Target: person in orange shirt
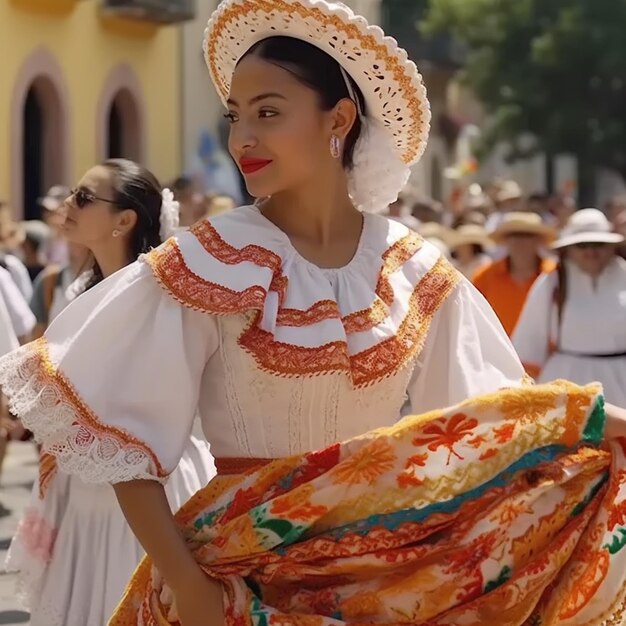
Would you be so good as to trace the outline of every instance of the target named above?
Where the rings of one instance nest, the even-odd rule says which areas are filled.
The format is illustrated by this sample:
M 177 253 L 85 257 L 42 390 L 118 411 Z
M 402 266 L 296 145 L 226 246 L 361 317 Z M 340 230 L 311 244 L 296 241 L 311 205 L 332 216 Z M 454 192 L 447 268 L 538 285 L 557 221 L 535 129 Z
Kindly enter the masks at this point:
M 538 214 L 513 212 L 505 215 L 502 222 L 492 236 L 495 241 L 506 248 L 507 254 L 502 260 L 496 261 L 477 271 L 472 280 L 494 309 L 509 336 L 513 333 L 529 292 L 536 279 L 543 273 L 553 271 L 556 267 L 556 260 L 542 257 L 541 251 L 555 239 L 556 231 L 544 223 Z

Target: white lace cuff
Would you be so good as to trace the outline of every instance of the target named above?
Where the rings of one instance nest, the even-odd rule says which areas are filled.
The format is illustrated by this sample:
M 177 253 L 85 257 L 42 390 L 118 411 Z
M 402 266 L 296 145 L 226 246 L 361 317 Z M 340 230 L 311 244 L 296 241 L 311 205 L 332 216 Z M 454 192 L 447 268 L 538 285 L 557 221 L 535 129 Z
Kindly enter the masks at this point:
M 82 400 L 72 385 L 55 366 L 50 359 L 46 339 L 40 339 L 18 349 L 0 359 L 0 385 L 4 394 L 8 397 L 10 409 L 34 435 L 36 440 L 42 444 L 44 451 L 55 456 L 62 471 L 79 476 L 85 483 L 115 483 L 139 479 L 155 480 L 164 483 L 168 474 L 161 466 L 155 454 L 146 444 L 122 429 L 104 424 Z

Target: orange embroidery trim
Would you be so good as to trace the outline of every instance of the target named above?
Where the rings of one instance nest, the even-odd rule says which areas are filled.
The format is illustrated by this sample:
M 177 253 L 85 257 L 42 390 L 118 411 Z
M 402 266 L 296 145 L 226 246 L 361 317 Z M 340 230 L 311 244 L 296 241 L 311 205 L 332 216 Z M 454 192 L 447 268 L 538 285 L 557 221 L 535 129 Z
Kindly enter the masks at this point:
M 239 292 L 207 280 L 190 271 L 175 240 L 171 240 L 145 257 L 159 283 L 182 305 L 211 314 L 233 314 L 255 309 L 257 313 L 239 339 L 239 345 L 251 355 L 262 369 L 283 376 L 310 375 L 342 371 L 351 372 L 354 386 L 366 386 L 389 375 L 409 361 L 423 346 L 433 316 L 459 280 L 459 274 L 444 258 L 440 258 L 415 287 L 409 302 L 409 310 L 396 335 L 356 355 L 348 356 L 346 341 L 336 341 L 320 346 L 309 348 L 276 341 L 273 334 L 260 327 L 267 290 L 258 284 Z M 344 317 L 342 321 L 347 334 L 369 330 L 384 320 L 395 297 L 389 278 L 421 248 L 424 240 L 413 232 L 394 243 L 383 255 L 383 266 L 376 286 L 377 298 L 371 307 Z M 270 290 L 278 293 L 280 302 L 284 300 L 288 279 L 283 275 L 280 257 L 271 251 L 252 244 L 240 250 L 225 242 L 210 222 L 206 220 L 195 225 L 191 230 L 208 253 L 224 263 L 233 264 L 247 261 L 272 270 Z M 311 325 L 327 319 L 340 319 L 336 302 L 325 300 L 316 303 L 307 310 L 279 308 L 276 321 L 279 325 L 299 327 Z
M 177 243 L 174 239 L 170 239 L 160 247 L 145 255 L 144 259 L 151 268 L 156 279 L 179 302 L 185 306 L 203 312 L 220 315 L 227 314 L 233 314 L 246 310 L 253 309 L 262 310 L 268 292 L 261 286 L 252 286 L 243 291 L 239 292 L 206 280 L 192 272 L 186 264 Z
M 229 87 L 224 81 L 216 63 L 216 48 L 220 45 L 222 37 L 221 32 L 226 29 L 229 23 L 245 16 L 252 12 L 257 13 L 261 11 L 270 14 L 276 11 L 281 11 L 293 16 L 297 20 L 314 20 L 321 24 L 321 28 L 343 33 L 347 38 L 359 41 L 362 48 L 375 53 L 377 59 L 393 73 L 394 80 L 403 87 L 406 94 L 412 93 L 411 80 L 406 74 L 399 59 L 390 54 L 385 44 L 380 42 L 372 35 L 366 35 L 354 24 L 346 23 L 335 15 L 327 15 L 318 8 L 285 2 L 284 0 L 256 1 L 231 6 L 220 15 L 213 28 L 212 36 L 207 42 L 206 62 L 211 69 L 212 74 L 219 82 L 218 87 L 224 102 L 229 96 Z M 411 162 L 419 152 L 421 140 L 420 134 L 414 130 L 410 134 L 402 159 L 407 163 Z M 423 128 L 424 122 L 419 99 L 415 96 L 410 97 L 404 96 L 411 116 L 416 123 L 416 127 Z
M 329 319 L 341 319 L 336 302 L 329 300 L 323 300 L 317 302 L 308 309 L 303 311 L 303 310 L 288 308 L 281 308 L 278 310 L 276 324 L 280 326 L 302 327 L 312 325 L 321 321 Z
M 409 302 L 409 311 L 395 335 L 368 349 L 349 357 L 346 345 L 343 341 L 332 342 L 315 348 L 305 348 L 275 341 L 271 333 L 258 327 L 258 316 L 239 337 L 239 345 L 251 354 L 261 369 L 283 376 L 293 376 L 307 374 L 318 374 L 341 371 L 349 372 L 356 387 L 368 386 L 392 374 L 403 366 L 422 349 L 434 315 L 459 281 L 459 274 L 443 256 L 415 287 Z
M 50 483 L 56 474 L 57 470 L 57 464 L 56 457 L 48 453 L 42 452 L 39 459 L 39 495 L 40 499 L 43 499 L 49 487 Z
M 119 442 L 122 448 L 133 448 L 137 449 L 151 460 L 157 477 L 163 478 L 168 475 L 151 449 L 144 442 L 122 429 L 104 424 L 99 419 L 81 398 L 69 380 L 55 367 L 50 358 L 45 338 L 41 338 L 31 343 L 31 352 L 28 359 L 30 363 L 24 368 L 35 373 L 40 387 L 52 386 L 65 403 L 72 407 L 75 417 L 74 423 L 82 427 L 92 436 L 106 435 L 115 439 Z
M 406 262 L 420 250 L 423 244 L 423 239 L 416 233 L 412 231 L 393 244 L 382 256 L 383 264 L 377 284 L 376 289 L 377 300 L 367 309 L 349 315 L 343 318 L 342 322 L 348 334 L 366 331 L 371 329 L 382 322 L 388 314 L 388 309 L 394 301 L 394 293 L 389 278 L 394 273 L 400 269 Z

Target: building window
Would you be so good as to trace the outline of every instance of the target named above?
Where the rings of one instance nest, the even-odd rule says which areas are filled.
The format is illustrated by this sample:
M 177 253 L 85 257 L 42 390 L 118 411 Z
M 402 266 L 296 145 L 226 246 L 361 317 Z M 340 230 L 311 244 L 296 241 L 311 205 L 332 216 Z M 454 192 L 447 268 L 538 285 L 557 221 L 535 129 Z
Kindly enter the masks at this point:
M 104 84 L 99 100 L 96 117 L 97 147 L 98 158 L 102 160 L 109 158 L 126 158 L 140 163 L 145 164 L 145 107 L 139 82 L 132 68 L 126 65 L 119 65 L 112 70 Z
M 139 127 L 139 109 L 132 93 L 127 89 L 121 89 L 114 97 L 109 108 L 107 138 L 107 158 L 125 158 L 140 162 L 141 157 Z
M 28 219 L 39 218 L 40 210 L 37 200 L 52 185 L 68 183 L 71 177 L 70 166 L 71 129 L 69 123 L 69 95 L 62 71 L 54 56 L 45 49 L 39 49 L 25 60 L 14 82 L 11 101 L 11 182 L 10 201 L 20 216 Z
M 25 219 L 38 219 L 42 213 L 37 201 L 50 186 L 64 182 L 64 173 L 62 169 L 65 137 L 63 135 L 63 114 L 59 95 L 53 83 L 44 75 L 35 79 L 26 93 L 22 111 L 22 184 L 23 214 Z

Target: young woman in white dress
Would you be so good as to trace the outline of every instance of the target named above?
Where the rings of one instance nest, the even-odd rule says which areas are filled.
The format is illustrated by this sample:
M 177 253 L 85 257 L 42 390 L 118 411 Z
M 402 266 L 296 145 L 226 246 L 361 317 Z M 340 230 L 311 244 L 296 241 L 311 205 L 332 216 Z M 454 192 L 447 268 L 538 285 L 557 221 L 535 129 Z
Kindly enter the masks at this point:
M 620 406 L 626 406 L 626 261 L 617 255 L 617 246 L 624 241 L 624 237 L 612 231 L 611 225 L 603 213 L 596 209 L 585 209 L 575 213 L 553 247 L 562 254 L 558 270 L 541 277 L 531 291 L 513 337 L 514 344 L 528 371 L 541 382 L 561 378 L 577 382 L 595 380 L 603 384 L 607 401 Z
M 40 475 L 32 495 L 32 505 L 27 511 L 11 547 L 7 561 L 7 569 L 18 571 L 20 592 L 31 609 L 31 626 L 99 626 L 105 623 L 119 601 L 129 577 L 144 553 L 121 513 L 112 488 L 107 485 L 86 484 L 80 478 L 60 471 L 51 455 L 43 454 L 40 460 Z M 162 193 L 158 182 L 151 173 L 131 161 L 111 160 L 89 170 L 65 203 L 66 219 L 64 229 L 69 242 L 86 246 L 93 255 L 93 267 L 78 278 L 68 291 L 69 300 L 76 298 L 160 243 L 174 230 L 178 223 L 178 208 L 167 189 Z M 166 488 L 169 503 L 175 510 L 213 477 L 214 467 L 207 444 L 192 436 Z M 90 356 L 90 362 L 107 358 L 104 345 L 101 351 Z M 120 320 L 120 327 L 111 330 L 120 334 L 125 321 Z M 124 392 L 121 388 L 108 392 L 111 396 Z

